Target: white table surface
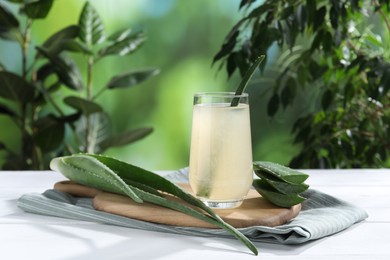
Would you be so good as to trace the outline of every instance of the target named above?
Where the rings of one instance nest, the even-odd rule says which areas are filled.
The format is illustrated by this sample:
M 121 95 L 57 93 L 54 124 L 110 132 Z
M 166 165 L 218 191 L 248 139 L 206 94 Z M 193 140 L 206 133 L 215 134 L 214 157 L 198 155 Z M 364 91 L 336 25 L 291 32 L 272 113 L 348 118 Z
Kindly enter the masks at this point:
M 33 192 L 40 193 L 52 187 L 55 182 L 65 179 L 62 175 L 49 171 L 32 172 L 6 171 L 0 171 L 0 259 L 128 259 L 232 259 L 258 259 L 248 249 L 235 239 L 207 238 L 161 233 L 65 219 L 25 213 L 16 206 L 17 199 L 23 194 Z M 285 245 L 262 243 L 255 243 L 259 251 L 259 258 L 264 259 L 344 259 L 390 259 L 390 168 L 379 170 L 305 170 L 311 177 L 306 181 L 313 188 L 350 202 L 366 210 L 369 215 L 368 219 L 340 233 L 315 241 L 300 245 Z

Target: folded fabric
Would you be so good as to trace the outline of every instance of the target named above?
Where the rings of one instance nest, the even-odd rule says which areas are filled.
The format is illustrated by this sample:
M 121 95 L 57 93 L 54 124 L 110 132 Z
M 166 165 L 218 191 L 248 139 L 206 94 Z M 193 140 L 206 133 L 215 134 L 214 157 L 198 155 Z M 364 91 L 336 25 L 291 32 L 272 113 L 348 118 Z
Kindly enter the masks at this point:
M 360 221 L 368 217 L 365 211 L 346 202 L 316 190 L 310 189 L 302 194 L 306 199 L 302 204 L 302 209 L 298 216 L 286 224 L 274 227 L 256 226 L 238 229 L 245 235 L 253 241 L 289 244 L 298 244 L 328 236 L 341 231 Z M 46 191 L 42 194 L 35 193 L 31 194 L 26 194 L 18 199 L 18 206 L 22 209 L 27 212 L 64 218 L 102 223 L 132 228 L 188 235 L 228 237 L 233 237 L 223 229 L 216 229 L 170 226 L 137 220 L 95 210 L 92 205 L 92 198 L 85 198 L 75 197 L 57 190 L 52 189 Z M 182 169 L 171 173 L 163 177 L 176 182 L 184 182 L 188 181 L 188 173 L 187 169 Z

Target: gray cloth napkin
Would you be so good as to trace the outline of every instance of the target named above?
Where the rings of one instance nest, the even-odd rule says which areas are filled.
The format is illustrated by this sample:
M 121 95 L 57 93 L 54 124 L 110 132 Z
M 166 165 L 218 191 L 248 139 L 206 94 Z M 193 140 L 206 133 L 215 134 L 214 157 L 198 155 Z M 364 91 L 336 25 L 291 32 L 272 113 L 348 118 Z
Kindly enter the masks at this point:
M 346 202 L 316 190 L 310 189 L 302 194 L 306 199 L 302 204 L 302 209 L 298 216 L 286 224 L 276 227 L 256 226 L 238 229 L 245 235 L 253 241 L 264 242 L 288 244 L 298 244 L 328 236 L 341 231 L 360 221 L 368 217 L 365 211 Z M 27 212 L 64 218 L 95 222 L 120 226 L 139 229 L 188 235 L 228 237 L 233 237 L 223 229 L 213 229 L 172 226 L 141 221 L 95 210 L 92 205 L 92 199 L 86 198 L 74 197 L 66 193 L 52 189 L 46 191 L 42 194 L 35 193 L 22 195 L 18 200 L 18 206 L 22 209 Z M 187 169 L 183 169 L 164 176 L 164 177 L 173 181 L 182 182 L 188 181 Z

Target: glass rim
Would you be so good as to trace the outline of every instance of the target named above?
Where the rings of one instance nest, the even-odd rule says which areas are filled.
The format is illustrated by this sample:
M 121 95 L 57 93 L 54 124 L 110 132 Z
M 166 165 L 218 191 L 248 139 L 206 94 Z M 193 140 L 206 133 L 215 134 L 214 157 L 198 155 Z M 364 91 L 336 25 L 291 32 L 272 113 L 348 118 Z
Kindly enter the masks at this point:
M 222 98 L 226 97 L 230 98 L 235 97 L 243 98 L 244 97 L 248 97 L 248 93 L 244 93 L 236 95 L 236 93 L 234 92 L 198 92 L 194 94 L 194 97 L 218 97 Z

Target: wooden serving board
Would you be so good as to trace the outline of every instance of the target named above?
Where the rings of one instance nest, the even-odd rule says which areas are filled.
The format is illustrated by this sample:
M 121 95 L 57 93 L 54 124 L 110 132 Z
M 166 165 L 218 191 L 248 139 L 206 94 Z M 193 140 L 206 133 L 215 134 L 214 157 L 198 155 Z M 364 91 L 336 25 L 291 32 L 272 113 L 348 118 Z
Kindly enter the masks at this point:
M 122 216 L 149 222 L 178 226 L 200 227 L 207 228 L 217 228 L 208 223 L 180 212 L 149 203 L 137 203 L 127 197 L 116 194 L 104 192 L 68 181 L 64 181 L 56 184 L 54 188 L 76 196 L 93 197 L 93 206 L 98 210 Z M 223 220 L 237 228 L 253 226 L 268 226 L 272 227 L 284 224 L 297 216 L 301 208 L 301 203 L 290 208 L 281 208 L 272 204 L 267 201 L 256 191 L 252 189 L 249 193 L 241 206 L 233 209 L 222 209 L 214 210 Z M 183 188 L 191 192 L 191 190 L 188 184 L 178 184 Z

